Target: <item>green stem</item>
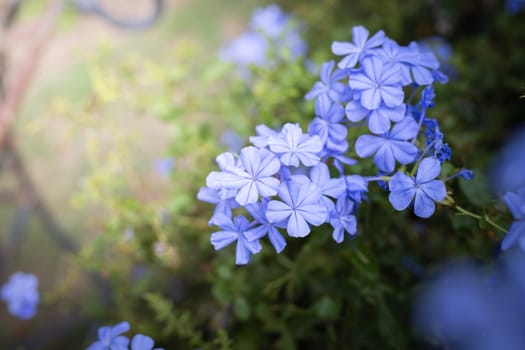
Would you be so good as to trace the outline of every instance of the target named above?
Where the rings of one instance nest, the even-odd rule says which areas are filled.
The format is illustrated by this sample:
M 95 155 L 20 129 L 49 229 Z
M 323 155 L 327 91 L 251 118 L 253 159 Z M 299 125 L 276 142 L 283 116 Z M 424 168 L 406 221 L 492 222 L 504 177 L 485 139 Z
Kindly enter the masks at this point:
M 457 205 L 453 206 L 460 214 L 468 216 L 473 218 L 479 221 L 484 221 L 491 226 L 496 229 L 502 232 L 503 233 L 507 233 L 508 231 L 493 221 L 486 213 L 482 216 L 474 213 Z

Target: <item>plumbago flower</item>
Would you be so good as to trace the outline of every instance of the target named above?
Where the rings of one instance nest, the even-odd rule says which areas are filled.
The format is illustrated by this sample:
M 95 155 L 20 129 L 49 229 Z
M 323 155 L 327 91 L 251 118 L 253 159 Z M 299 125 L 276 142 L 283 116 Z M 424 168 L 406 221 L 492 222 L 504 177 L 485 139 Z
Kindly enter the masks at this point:
M 315 100 L 315 114 L 305 133 L 299 124 L 286 123 L 278 131 L 261 124 L 256 127 L 256 135 L 249 138 L 252 145 L 241 149 L 239 154 L 225 153 L 216 158 L 220 171 L 212 171 L 207 178 L 207 187 L 200 190 L 198 197 L 217 206 L 209 225 L 218 225 L 221 230 L 211 234 L 211 242 L 217 251 L 236 241 L 236 264 L 245 264 L 262 249 L 261 240 L 268 238 L 278 254 L 285 249 L 288 240 L 307 237 L 315 227 L 322 226 L 330 231 L 335 242 L 342 243 L 347 234 L 352 238 L 359 233 L 356 215 L 360 206 L 367 202 L 370 183 L 377 182 L 380 188 L 388 192 L 388 199 L 395 210 L 405 210 L 413 203 L 415 216 L 428 219 L 435 211 L 436 204 L 444 200 L 447 194 L 445 181 L 440 179 L 442 163 L 450 159 L 451 151 L 445 142 L 438 120 L 427 117 L 428 112 L 434 105 L 435 93 L 432 84 L 446 82 L 446 77 L 439 70 L 439 63 L 433 53 L 413 43 L 403 47 L 380 31 L 371 36 L 363 26 L 352 28 L 352 42 L 334 42 L 331 49 L 334 54 L 343 57 L 341 61 L 330 60 L 322 65 L 320 79 L 306 95 L 304 99 Z M 351 158 L 352 145 L 362 162 L 368 162 L 377 169 L 371 174 L 361 174 L 351 170 L 358 161 Z M 471 178 L 473 173 L 465 168 L 447 179 L 456 177 Z M 263 17 L 261 23 L 273 23 L 274 19 Z M 360 131 L 348 133 L 350 127 Z

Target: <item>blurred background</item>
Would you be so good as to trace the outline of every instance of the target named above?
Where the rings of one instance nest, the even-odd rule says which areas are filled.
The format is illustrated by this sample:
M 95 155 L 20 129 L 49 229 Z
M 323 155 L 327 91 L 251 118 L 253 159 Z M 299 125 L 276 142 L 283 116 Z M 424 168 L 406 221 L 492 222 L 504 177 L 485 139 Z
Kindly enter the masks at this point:
M 467 345 L 435 339 L 414 328 L 413 304 L 425 278 L 447 262 L 465 259 L 477 266 L 490 266 L 497 258 L 502 235 L 470 218 L 441 212 L 427 222 L 393 212 L 381 191 L 371 192 L 369 197 L 385 204 L 359 212 L 360 231 L 357 240 L 338 245 L 318 236 L 302 244 L 293 242 L 281 256 L 268 249 L 245 268 L 233 266 L 232 249 L 215 253 L 209 243 L 211 206 L 195 199 L 219 152 L 240 149 L 261 122 L 275 127 L 287 121 L 305 124 L 313 117 L 313 105 L 302 98 L 318 78 L 319 64 L 333 58 L 329 47 L 334 40 L 349 41 L 351 26 L 362 24 L 373 33 L 380 29 L 403 46 L 414 40 L 427 45 L 437 56 L 450 82 L 436 88 L 436 106 L 432 111 L 453 151 L 453 163 L 475 171 L 475 180 L 454 184 L 455 199 L 474 211 L 487 212 L 504 226 L 513 220 L 501 201 L 501 195 L 525 185 L 525 98 L 525 5 L 518 1 L 476 0 L 465 2 L 441 0 L 342 1 L 131 0 L 18 1 L 0 0 L 0 106 L 0 284 L 17 270 L 37 275 L 41 297 L 37 317 L 19 321 L 0 308 L 0 344 L 3 349 L 81 349 L 95 341 L 97 327 L 128 320 L 134 332 L 151 335 L 165 349 L 446 349 L 470 349 Z M 247 29 L 253 10 L 274 4 L 293 16 L 306 47 L 297 55 L 285 48 L 273 64 L 236 65 L 235 59 L 224 59 L 224 49 Z M 242 47 L 244 54 L 255 48 Z

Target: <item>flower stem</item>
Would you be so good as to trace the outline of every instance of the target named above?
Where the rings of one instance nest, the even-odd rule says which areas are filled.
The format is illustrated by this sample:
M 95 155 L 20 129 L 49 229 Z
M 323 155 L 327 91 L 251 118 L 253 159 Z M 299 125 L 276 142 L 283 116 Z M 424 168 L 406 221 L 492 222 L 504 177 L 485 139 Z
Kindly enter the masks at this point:
M 482 216 L 474 213 L 466 209 L 465 209 L 458 205 L 453 206 L 460 214 L 468 216 L 473 218 L 479 221 L 483 221 L 485 222 L 494 228 L 503 233 L 507 233 L 508 231 L 493 221 L 486 213 Z

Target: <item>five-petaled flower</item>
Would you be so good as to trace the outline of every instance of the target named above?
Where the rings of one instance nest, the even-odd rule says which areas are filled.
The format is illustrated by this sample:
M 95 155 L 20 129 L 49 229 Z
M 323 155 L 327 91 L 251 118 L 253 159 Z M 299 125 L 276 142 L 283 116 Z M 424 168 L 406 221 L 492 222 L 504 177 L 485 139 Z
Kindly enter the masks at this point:
M 311 136 L 307 134 L 303 134 L 299 124 L 288 123 L 284 125 L 282 130 L 277 137 L 270 137 L 268 143 L 270 150 L 279 156 L 280 160 L 283 165 L 297 167 L 301 164 L 308 166 L 316 165 L 320 159 L 319 152 L 323 149 L 323 144 L 319 136 L 315 135 Z
M 235 199 L 241 205 L 257 202 L 259 195 L 267 197 L 276 194 L 279 180 L 272 176 L 280 170 L 280 163 L 274 154 L 265 149 L 259 149 L 252 146 L 242 148 L 238 165 L 227 165 L 222 172 L 213 172 L 208 175 L 207 180 L 207 187 L 214 189 L 218 189 L 223 188 L 231 190 L 238 190 Z
M 398 172 L 392 176 L 389 182 L 389 190 L 390 188 L 389 201 L 395 209 L 400 211 L 407 208 L 415 197 L 414 206 L 414 212 L 416 216 L 423 218 L 428 218 L 434 213 L 435 209 L 434 201 L 438 202 L 443 200 L 446 196 L 446 188 L 444 182 L 434 179 L 439 175 L 441 168 L 439 160 L 432 158 L 426 158 L 421 161 L 417 172 L 416 177 L 409 176 L 401 172 Z
M 295 181 L 290 181 L 282 182 L 279 188 L 278 194 L 282 201 L 273 200 L 268 203 L 266 215 L 270 222 L 279 223 L 286 223 L 287 231 L 290 236 L 295 237 L 303 237 L 309 234 L 310 230 L 309 224 L 318 226 L 325 222 L 327 212 L 326 208 L 319 204 L 321 193 L 316 185 L 308 181 Z

